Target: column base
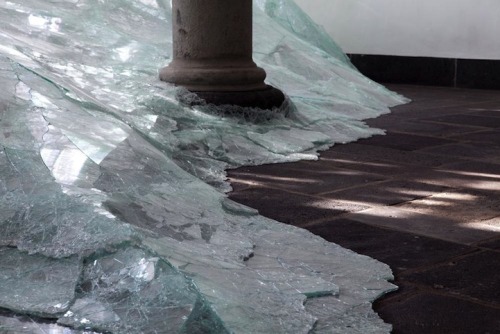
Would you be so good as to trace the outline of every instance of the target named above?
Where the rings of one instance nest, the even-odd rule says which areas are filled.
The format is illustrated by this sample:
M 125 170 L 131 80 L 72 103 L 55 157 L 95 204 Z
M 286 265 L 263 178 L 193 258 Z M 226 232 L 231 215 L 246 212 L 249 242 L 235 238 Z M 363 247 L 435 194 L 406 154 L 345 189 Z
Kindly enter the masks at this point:
M 271 109 L 280 107 L 283 103 L 285 99 L 285 95 L 278 89 L 266 84 L 266 88 L 261 90 L 243 91 L 191 91 L 208 104 L 221 105 L 234 105 L 242 107 L 258 108 L 263 109 Z M 195 105 L 203 103 L 202 101 L 192 101 L 190 105 Z

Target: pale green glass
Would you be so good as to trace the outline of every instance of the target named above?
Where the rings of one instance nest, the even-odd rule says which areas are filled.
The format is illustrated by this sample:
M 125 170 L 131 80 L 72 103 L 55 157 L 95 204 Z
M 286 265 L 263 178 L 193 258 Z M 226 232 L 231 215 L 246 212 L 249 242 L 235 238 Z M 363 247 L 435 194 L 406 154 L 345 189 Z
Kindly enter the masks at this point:
M 158 81 L 157 70 L 168 64 L 171 45 L 169 1 L 141 0 L 0 0 L 0 298 L 0 333 L 90 333 L 95 331 L 121 333 L 296 333 L 319 332 L 386 333 L 391 330 L 368 307 L 373 300 L 394 288 L 390 269 L 386 265 L 344 249 L 302 230 L 261 217 L 256 211 L 228 200 L 223 192 L 230 189 L 225 179 L 225 169 L 239 166 L 317 158 L 318 150 L 384 132 L 366 126 L 363 120 L 389 112 L 388 107 L 407 101 L 357 73 L 336 44 L 290 1 L 255 1 L 254 59 L 268 72 L 268 82 L 287 93 L 287 103 L 279 110 L 268 111 L 208 106 L 187 107 L 176 98 L 193 98 L 188 92 Z

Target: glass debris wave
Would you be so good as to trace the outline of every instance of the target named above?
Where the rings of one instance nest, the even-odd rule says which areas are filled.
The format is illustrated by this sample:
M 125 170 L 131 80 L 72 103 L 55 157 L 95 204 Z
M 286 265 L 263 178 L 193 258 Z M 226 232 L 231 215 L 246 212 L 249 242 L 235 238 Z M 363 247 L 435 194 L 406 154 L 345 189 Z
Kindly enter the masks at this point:
M 178 101 L 192 96 L 157 79 L 157 70 L 169 62 L 171 9 L 168 0 L 13 0 L 0 3 L 0 333 L 335 333 L 387 333 L 391 329 L 371 311 L 371 301 L 394 288 L 388 266 L 337 246 L 302 230 L 264 218 L 254 210 L 228 200 L 223 192 L 230 190 L 223 170 L 239 166 L 317 158 L 317 152 L 332 145 L 382 133 L 365 125 L 362 120 L 388 112 L 388 107 L 407 101 L 357 73 L 334 42 L 289 0 L 254 1 L 255 32 L 254 59 L 268 71 L 268 82 L 286 92 L 289 98 L 282 109 L 271 112 L 207 106 L 188 107 Z

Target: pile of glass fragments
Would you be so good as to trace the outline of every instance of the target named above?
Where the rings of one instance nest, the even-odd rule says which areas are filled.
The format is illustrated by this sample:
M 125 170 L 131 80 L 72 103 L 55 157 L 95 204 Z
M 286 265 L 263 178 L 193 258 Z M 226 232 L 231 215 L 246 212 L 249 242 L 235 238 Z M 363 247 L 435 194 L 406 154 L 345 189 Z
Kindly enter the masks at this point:
M 365 78 L 352 67 L 337 46 L 289 0 L 256 0 L 254 60 L 268 71 L 268 82 L 287 93 L 288 101 L 279 111 L 252 113 L 252 109 L 230 115 L 233 107 L 187 106 L 177 101 L 185 92 L 158 80 L 157 71 L 169 62 L 171 8 L 168 0 L 0 0 L 0 333 L 366 333 L 387 332 L 391 329 L 371 309 L 371 301 L 394 288 L 387 280 L 393 277 L 388 266 L 325 241 L 308 232 L 261 217 L 256 211 L 227 200 L 224 169 L 246 165 L 316 158 L 318 150 L 382 132 L 365 126 L 362 120 L 388 112 L 388 108 L 405 100 Z M 268 116 L 251 119 L 254 114 Z

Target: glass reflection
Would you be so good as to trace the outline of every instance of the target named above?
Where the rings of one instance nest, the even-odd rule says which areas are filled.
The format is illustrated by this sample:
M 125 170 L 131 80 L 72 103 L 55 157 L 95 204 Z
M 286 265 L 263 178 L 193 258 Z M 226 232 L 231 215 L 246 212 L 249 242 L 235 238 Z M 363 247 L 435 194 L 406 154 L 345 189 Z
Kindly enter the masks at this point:
M 56 149 L 42 148 L 40 152 L 42 158 L 47 166 L 51 171 L 55 179 L 62 184 L 71 185 L 79 179 L 80 173 L 88 158 L 83 152 L 77 149 L 66 149 L 61 151 Z
M 62 19 L 57 17 L 50 17 L 40 16 L 32 14 L 30 14 L 28 18 L 28 22 L 30 26 L 41 30 L 47 30 L 51 32 L 59 32 L 61 23 L 62 23 Z

